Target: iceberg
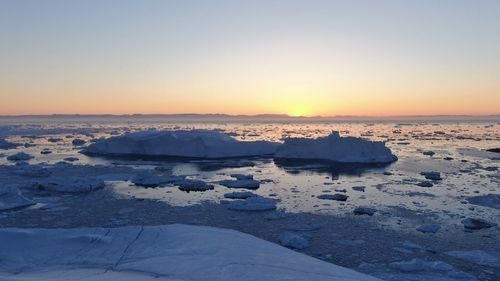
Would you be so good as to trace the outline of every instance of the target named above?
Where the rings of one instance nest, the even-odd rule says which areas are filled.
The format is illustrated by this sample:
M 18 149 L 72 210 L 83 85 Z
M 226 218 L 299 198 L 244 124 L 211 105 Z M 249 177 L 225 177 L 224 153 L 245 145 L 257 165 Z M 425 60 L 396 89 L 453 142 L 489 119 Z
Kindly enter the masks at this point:
M 296 252 L 276 244 L 259 239 L 253 236 L 232 230 L 201 226 L 175 224 L 155 226 L 131 226 L 116 228 L 31 229 L 11 228 L 0 229 L 0 241 L 2 241 L 0 280 L 49 280 L 53 281 L 72 280 L 177 280 L 190 281 L 213 280 L 237 280 L 242 281 L 259 280 L 263 281 L 280 280 L 298 281 L 302 280 L 317 281 L 321 280 L 342 281 L 380 281 L 379 279 Z
M 284 144 L 279 146 L 274 156 L 277 159 L 292 159 L 315 160 L 323 160 L 335 162 L 348 163 L 381 164 L 395 162 L 397 158 L 385 144 L 384 142 L 376 141 L 371 141 L 355 137 L 341 137 L 338 131 L 333 131 L 330 135 L 314 139 L 306 138 L 289 138 L 285 139 Z
M 223 158 L 272 155 L 280 144 L 266 141 L 239 141 L 228 135 L 217 131 L 197 129 L 198 130 L 192 130 L 162 131 L 152 130 L 128 133 L 121 136 L 117 136 L 95 142 L 82 150 L 81 153 L 89 155 L 112 156 L 134 156 L 157 157 L 176 157 L 199 158 Z

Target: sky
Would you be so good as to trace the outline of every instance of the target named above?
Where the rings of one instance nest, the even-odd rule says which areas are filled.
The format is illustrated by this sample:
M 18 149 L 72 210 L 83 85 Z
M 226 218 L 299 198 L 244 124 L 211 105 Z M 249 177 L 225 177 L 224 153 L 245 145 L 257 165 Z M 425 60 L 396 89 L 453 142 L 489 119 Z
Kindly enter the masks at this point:
M 0 115 L 37 114 L 164 114 L 177 113 L 282 114 L 312 116 L 358 115 L 369 116 L 456 114 L 479 115 L 500 114 L 500 1 L 474 0 L 364 0 L 251 0 L 198 0 L 129 1 L 125 0 L 0 0 Z

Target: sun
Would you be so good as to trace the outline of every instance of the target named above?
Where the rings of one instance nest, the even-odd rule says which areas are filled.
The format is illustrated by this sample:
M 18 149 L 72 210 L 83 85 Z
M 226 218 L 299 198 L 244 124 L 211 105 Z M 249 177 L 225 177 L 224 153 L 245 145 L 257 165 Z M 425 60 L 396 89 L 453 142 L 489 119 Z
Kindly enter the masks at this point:
M 303 104 L 293 104 L 288 111 L 288 115 L 295 117 L 306 116 L 309 112 L 310 114 L 308 107 Z

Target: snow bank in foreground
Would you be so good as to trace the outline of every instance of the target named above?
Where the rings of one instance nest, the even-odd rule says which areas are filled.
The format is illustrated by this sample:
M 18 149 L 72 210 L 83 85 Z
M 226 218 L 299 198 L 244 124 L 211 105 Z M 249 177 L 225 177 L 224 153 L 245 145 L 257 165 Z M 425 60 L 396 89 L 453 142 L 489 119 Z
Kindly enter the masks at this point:
M 239 157 L 265 155 L 272 155 L 279 144 L 265 141 L 239 141 L 225 134 L 216 131 L 208 130 L 197 130 L 159 131 L 151 130 L 125 134 L 121 136 L 112 137 L 92 144 L 83 150 L 82 153 L 92 155 L 124 155 L 159 156 L 182 157 L 205 158 L 218 158 Z
M 284 144 L 279 147 L 275 154 L 275 158 L 284 159 L 297 159 L 320 160 L 324 160 L 349 163 L 388 163 L 396 161 L 397 157 L 393 155 L 390 149 L 386 147 L 384 142 L 370 141 L 354 137 L 341 137 L 337 131 L 333 131 L 329 136 L 322 137 L 314 139 L 304 138 L 289 138 L 285 140 Z
M 119 280 L 254 280 L 303 280 L 374 281 L 378 279 L 292 251 L 275 244 L 235 231 L 208 227 L 179 225 L 168 225 L 164 226 L 134 226 L 118 228 L 36 229 L 0 229 L 0 238 L 2 244 L 0 274 L 0 279 L 17 280 L 109 280 L 115 278 Z

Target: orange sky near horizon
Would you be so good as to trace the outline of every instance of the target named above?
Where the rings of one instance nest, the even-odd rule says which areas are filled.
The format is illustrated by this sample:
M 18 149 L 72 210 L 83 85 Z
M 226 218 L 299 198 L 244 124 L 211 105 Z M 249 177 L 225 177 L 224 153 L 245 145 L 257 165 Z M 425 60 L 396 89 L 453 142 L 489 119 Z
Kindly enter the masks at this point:
M 500 1 L 484 1 L 479 4 L 456 1 L 366 1 L 361 6 L 353 1 L 327 0 L 295 1 L 180 1 L 43 1 L 28 0 L 2 2 L 0 9 L 0 115 L 47 114 L 140 114 L 213 113 L 238 114 L 286 114 L 294 116 L 309 116 L 484 115 L 500 114 L 500 18 L 495 11 L 500 10 Z

